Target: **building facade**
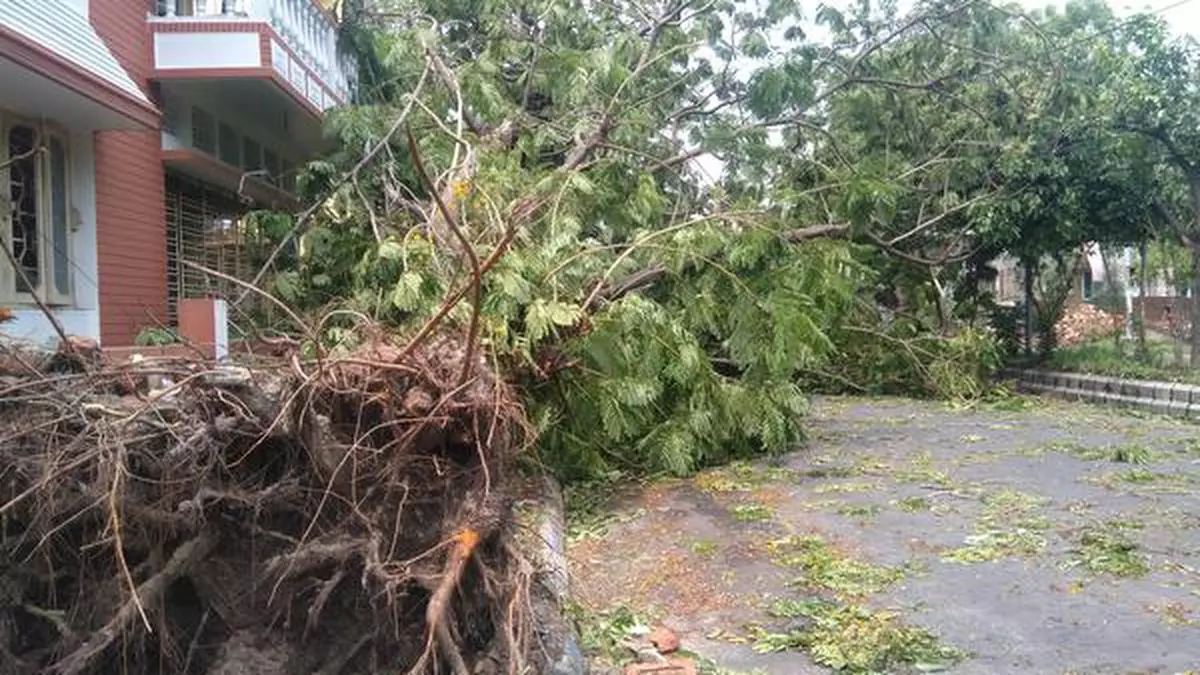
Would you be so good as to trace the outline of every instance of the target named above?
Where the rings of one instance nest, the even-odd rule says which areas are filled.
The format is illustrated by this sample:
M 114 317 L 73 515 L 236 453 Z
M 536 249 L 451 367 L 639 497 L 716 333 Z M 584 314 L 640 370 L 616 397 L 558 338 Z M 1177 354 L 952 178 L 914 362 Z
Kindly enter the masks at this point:
M 46 304 L 67 333 L 98 340 L 104 346 L 130 345 L 142 330 L 177 326 L 183 303 L 219 294 L 221 282 L 188 262 L 238 277 L 248 274 L 256 239 L 243 216 L 255 208 L 292 208 L 297 167 L 326 149 L 321 120 L 329 109 L 350 102 L 356 68 L 337 46 L 337 20 L 316 0 L 0 0 L 0 216 L 0 239 L 11 255 L 0 256 L 0 302 L 14 317 L 0 326 L 6 338 L 46 344 L 58 334 L 37 303 Z

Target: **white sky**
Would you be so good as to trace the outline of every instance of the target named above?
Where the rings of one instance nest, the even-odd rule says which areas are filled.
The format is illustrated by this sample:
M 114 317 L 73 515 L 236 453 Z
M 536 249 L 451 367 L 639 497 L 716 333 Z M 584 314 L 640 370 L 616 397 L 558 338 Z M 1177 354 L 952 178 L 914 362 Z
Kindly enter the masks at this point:
M 1200 35 L 1200 0 L 1145 0 L 1141 2 L 1109 1 L 1117 16 L 1124 16 L 1141 11 L 1152 12 L 1167 21 L 1173 31 L 1180 34 Z M 1021 5 L 1032 8 L 1049 4 L 1061 7 L 1064 3 L 1060 2 L 1048 3 L 1040 3 L 1029 0 L 1017 0 Z

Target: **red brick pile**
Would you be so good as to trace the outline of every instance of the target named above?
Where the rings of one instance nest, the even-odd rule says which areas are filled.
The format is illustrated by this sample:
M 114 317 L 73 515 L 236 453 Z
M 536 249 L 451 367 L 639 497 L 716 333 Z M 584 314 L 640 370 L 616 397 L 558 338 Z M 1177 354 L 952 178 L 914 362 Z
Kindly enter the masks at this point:
M 1123 325 L 1123 316 L 1109 313 L 1097 308 L 1093 305 L 1084 303 L 1069 307 L 1059 321 L 1055 328 L 1058 344 L 1062 346 L 1072 346 L 1093 339 L 1112 335 L 1116 331 L 1121 330 Z

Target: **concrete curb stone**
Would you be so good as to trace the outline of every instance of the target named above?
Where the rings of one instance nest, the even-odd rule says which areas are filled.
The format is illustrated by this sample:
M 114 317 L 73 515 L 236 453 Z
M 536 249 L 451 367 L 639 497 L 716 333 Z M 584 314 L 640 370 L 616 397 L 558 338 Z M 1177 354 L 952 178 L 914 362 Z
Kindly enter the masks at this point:
M 1138 380 L 1084 374 L 1024 369 L 1005 369 L 1000 372 L 1000 378 L 1016 381 L 1017 390 L 1055 398 L 1146 410 L 1158 414 L 1192 418 L 1200 418 L 1200 387 L 1181 383 Z

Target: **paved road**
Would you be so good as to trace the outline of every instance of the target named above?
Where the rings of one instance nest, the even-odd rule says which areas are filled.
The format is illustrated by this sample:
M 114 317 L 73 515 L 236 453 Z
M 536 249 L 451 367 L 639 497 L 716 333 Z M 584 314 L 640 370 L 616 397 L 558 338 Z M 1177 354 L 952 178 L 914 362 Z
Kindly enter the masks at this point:
M 1111 410 L 1039 401 L 1028 410 L 954 410 L 942 404 L 892 400 L 828 399 L 816 404 L 810 447 L 771 462 L 725 467 L 685 481 L 658 482 L 626 493 L 608 506 L 609 517 L 577 523 L 570 553 L 574 595 L 589 610 L 626 606 L 680 633 L 684 646 L 732 671 L 788 675 L 832 672 L 822 665 L 849 661 L 847 672 L 917 673 L 937 667 L 958 674 L 1017 674 L 1200 673 L 1200 427 L 1159 419 L 1138 419 Z

